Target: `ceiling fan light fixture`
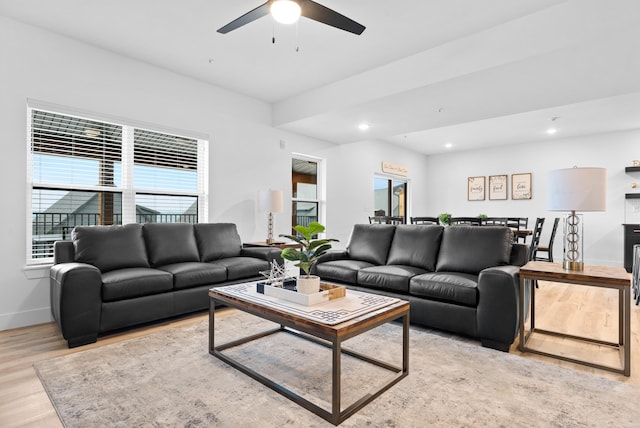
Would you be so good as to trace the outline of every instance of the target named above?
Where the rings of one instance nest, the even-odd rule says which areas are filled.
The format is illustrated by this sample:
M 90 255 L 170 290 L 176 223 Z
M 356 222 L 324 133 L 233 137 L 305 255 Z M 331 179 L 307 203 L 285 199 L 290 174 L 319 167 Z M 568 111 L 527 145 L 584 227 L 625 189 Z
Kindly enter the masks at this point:
M 296 1 L 288 0 L 275 0 L 270 7 L 270 12 L 273 18 L 278 22 L 284 24 L 292 24 L 296 22 L 299 18 L 301 14 L 301 10 L 300 6 Z

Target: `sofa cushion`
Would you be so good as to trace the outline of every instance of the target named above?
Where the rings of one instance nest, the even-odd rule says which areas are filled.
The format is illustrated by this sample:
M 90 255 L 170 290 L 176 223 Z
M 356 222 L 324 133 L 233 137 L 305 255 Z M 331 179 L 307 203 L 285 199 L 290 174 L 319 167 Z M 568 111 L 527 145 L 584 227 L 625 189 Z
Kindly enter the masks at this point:
M 431 272 L 413 277 L 409 283 L 409 293 L 414 296 L 447 302 L 473 307 L 477 306 L 478 300 L 477 285 L 478 279 L 477 275 L 453 272 Z
M 210 262 L 212 265 L 225 267 L 227 271 L 227 279 L 232 280 L 256 277 L 261 275 L 259 271 L 266 271 L 270 270 L 270 263 L 264 260 L 248 257 L 230 257 L 221 259 Z
M 171 291 L 173 287 L 173 279 L 171 274 L 161 270 L 149 268 L 128 268 L 109 271 L 102 275 L 102 298 L 105 302 L 121 300 L 161 293 Z
M 139 267 L 149 267 L 141 224 L 128 224 L 123 226 L 119 225 L 109 226 L 78 226 L 74 228 L 72 235 L 75 254 L 75 261 L 90 264 L 97 267 L 102 272 L 107 272 L 116 269 Z
M 365 261 L 377 265 L 382 265 L 386 263 L 387 258 L 390 246 L 395 230 L 395 225 L 377 224 L 356 224 L 353 229 L 347 249 L 351 259 Z
M 436 269 L 439 272 L 459 272 L 476 274 L 485 268 L 509 264 L 511 250 L 513 243 L 513 232 L 508 227 L 500 226 L 467 226 L 457 225 L 444 228 Z
M 387 262 L 388 265 L 405 265 L 419 267 L 431 271 L 435 271 L 438 252 L 443 231 L 443 227 L 436 225 L 397 225 L 393 238 Z
M 199 261 L 199 255 L 192 224 L 186 223 L 148 223 L 143 226 L 144 237 L 151 266 L 161 266 L 169 264 L 184 262 L 195 262 Z
M 159 269 L 171 273 L 173 276 L 174 289 L 183 289 L 197 286 L 214 284 L 222 282 L 227 279 L 227 269 L 223 266 L 213 265 L 209 263 L 193 262 L 184 262 L 157 267 Z
M 375 266 L 371 263 L 359 260 L 335 260 L 316 264 L 314 268 L 314 274 L 320 276 L 322 280 L 330 280 L 353 284 L 357 284 L 357 273 L 360 269 Z
M 242 248 L 242 243 L 235 224 L 231 223 L 203 223 L 194 225 L 195 236 L 200 255 L 200 260 L 204 262 L 226 258 L 239 256 Z
M 357 274 L 357 285 L 364 286 L 371 288 L 386 290 L 397 292 L 405 294 L 409 292 L 409 281 L 413 276 L 425 273 L 425 270 L 417 267 L 398 265 L 385 265 L 381 266 L 376 266 L 360 269 Z

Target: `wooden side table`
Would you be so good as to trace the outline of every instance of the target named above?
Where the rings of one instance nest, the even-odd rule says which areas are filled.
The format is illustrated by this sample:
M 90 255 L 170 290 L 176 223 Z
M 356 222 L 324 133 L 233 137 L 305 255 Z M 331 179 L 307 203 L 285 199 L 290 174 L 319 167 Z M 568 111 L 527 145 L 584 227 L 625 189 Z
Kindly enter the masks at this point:
M 529 262 L 520 269 L 520 299 L 519 342 L 518 349 L 522 352 L 528 352 L 542 355 L 630 376 L 630 276 L 623 267 L 593 266 L 585 265 L 583 271 L 573 271 L 565 270 L 560 263 L 538 262 Z M 535 328 L 535 289 L 533 285 L 535 280 L 617 289 L 619 293 L 618 324 L 618 343 L 607 342 L 601 340 Z M 531 348 L 526 345 L 533 334 L 545 334 L 572 340 L 576 340 L 611 347 L 619 351 L 621 359 L 621 368 L 603 365 Z M 526 306 L 525 295 L 526 290 L 531 293 L 530 309 Z M 526 321 L 530 315 L 530 330 L 525 333 Z

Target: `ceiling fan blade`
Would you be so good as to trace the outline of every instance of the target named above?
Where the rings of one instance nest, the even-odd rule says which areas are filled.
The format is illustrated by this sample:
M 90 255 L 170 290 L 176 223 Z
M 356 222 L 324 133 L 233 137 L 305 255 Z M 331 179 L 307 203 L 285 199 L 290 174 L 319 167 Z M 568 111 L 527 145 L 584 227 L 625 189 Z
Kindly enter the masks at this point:
M 270 1 L 267 2 L 234 20 L 217 30 L 220 33 L 225 34 L 247 24 L 260 18 L 264 16 L 269 15 L 270 11 L 269 7 Z
M 333 10 L 311 0 L 302 0 L 300 1 L 302 12 L 301 10 L 301 15 L 321 23 L 359 35 L 364 31 L 366 27 L 351 19 Z

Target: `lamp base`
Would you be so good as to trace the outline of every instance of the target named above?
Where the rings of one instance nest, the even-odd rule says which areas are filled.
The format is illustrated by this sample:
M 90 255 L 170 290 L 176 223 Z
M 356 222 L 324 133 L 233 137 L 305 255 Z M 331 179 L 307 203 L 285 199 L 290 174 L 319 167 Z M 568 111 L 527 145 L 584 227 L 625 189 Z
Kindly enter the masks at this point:
M 565 270 L 578 271 L 584 271 L 583 254 L 583 227 L 582 214 L 577 214 L 573 211 L 564 216 L 563 227 L 563 267 Z
M 582 262 L 578 262 L 565 260 L 563 263 L 563 267 L 565 270 L 582 271 L 584 270 L 584 263 Z
M 268 218 L 268 234 L 266 240 L 266 244 L 270 245 L 274 243 L 273 232 L 273 214 L 269 211 Z

